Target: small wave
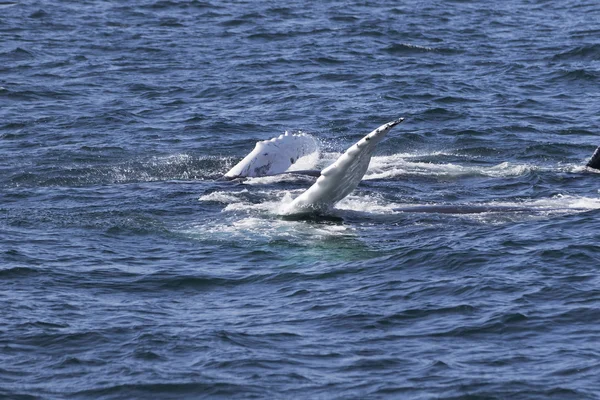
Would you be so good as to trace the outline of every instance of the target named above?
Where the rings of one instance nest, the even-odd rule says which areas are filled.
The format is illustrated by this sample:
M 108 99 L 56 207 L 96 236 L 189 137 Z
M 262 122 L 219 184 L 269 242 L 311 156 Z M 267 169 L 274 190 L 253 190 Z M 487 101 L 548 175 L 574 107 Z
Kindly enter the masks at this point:
M 115 184 L 177 180 L 195 180 L 216 179 L 222 176 L 223 171 L 232 163 L 231 159 L 207 156 L 197 157 L 186 154 L 176 154 L 167 156 L 155 157 L 144 160 L 134 160 L 112 165 L 75 165 L 65 166 L 56 170 L 24 171 L 10 177 L 8 181 L 17 186 L 84 186 L 100 184 Z
M 351 82 L 355 81 L 359 79 L 359 75 L 351 72 L 329 72 L 327 73 L 323 73 L 319 75 L 319 78 L 325 81 L 336 82 Z
M 10 267 L 8 268 L 0 269 L 0 278 L 7 279 L 18 278 L 22 278 L 27 276 L 36 275 L 41 272 L 33 268 L 25 267 Z M 10 251 L 5 253 L 5 254 L 9 254 Z
M 237 15 L 228 19 L 227 19 L 219 24 L 226 27 L 236 27 L 244 25 L 251 25 L 255 24 L 259 21 L 263 20 L 266 16 L 264 14 L 257 12 L 248 13 L 241 15 Z
M 168 180 L 201 180 L 212 176 L 217 171 L 211 171 L 210 166 L 221 160 L 208 157 L 197 158 L 186 154 L 178 154 L 161 157 L 154 157 L 149 160 L 132 162 L 121 165 L 112 166 L 105 169 L 100 168 L 91 170 L 86 178 L 92 181 L 100 177 L 108 180 L 112 183 L 146 182 Z
M 287 40 L 289 38 L 287 33 L 281 32 L 261 32 L 259 33 L 254 33 L 247 36 L 247 39 L 250 40 L 262 41 L 266 42 Z
M 472 98 L 457 96 L 445 96 L 441 97 L 438 97 L 434 99 L 435 102 L 443 104 L 453 104 L 468 103 L 472 103 L 476 101 L 478 101 Z
M 149 291 L 155 291 L 159 289 L 167 289 L 165 290 L 192 288 L 196 289 L 201 288 L 205 290 L 212 287 L 222 287 L 239 285 L 251 282 L 253 280 L 243 277 L 238 278 L 214 275 L 206 275 L 202 274 L 196 275 L 174 274 L 170 274 L 163 272 L 159 272 L 147 275 L 135 281 L 136 288 L 145 289 Z
M 564 69 L 557 73 L 555 75 L 552 79 L 552 81 L 564 81 L 562 80 L 571 81 L 583 81 L 587 82 L 596 81 L 599 79 L 598 71 L 589 70 L 589 69 L 580 68 L 578 69 L 568 70 L 564 70 Z
M 0 8 L 6 8 L 15 6 L 19 4 L 20 3 L 14 2 L 0 2 Z
M 569 211 L 586 211 L 600 209 L 600 198 L 594 198 L 579 196 L 558 194 L 550 198 L 531 200 L 526 200 L 521 203 L 506 203 L 498 202 L 493 204 L 502 205 L 512 205 L 510 206 L 518 205 L 540 209 L 549 209 Z
M 38 10 L 29 15 L 30 18 L 39 19 L 48 17 L 49 15 L 45 10 L 41 9 Z
M 163 0 L 159 0 L 152 3 L 146 4 L 141 8 L 149 8 L 155 10 L 159 10 L 171 8 L 181 8 L 186 9 L 190 8 L 205 9 L 219 9 L 223 7 L 214 2 L 194 0 L 190 1 L 177 1 Z
M 4 88 L 0 89 L 0 96 L 13 100 L 41 100 L 50 98 L 51 99 L 69 99 L 78 96 L 77 92 L 65 90 L 51 90 L 46 87 L 31 87 L 30 89 L 20 90 Z
M 360 20 L 361 19 L 357 16 L 353 15 L 339 15 L 335 14 L 337 15 L 331 15 L 327 18 L 332 22 L 349 23 L 355 23 L 355 22 Z
M 225 160 L 213 157 L 196 157 L 186 154 L 177 154 L 168 156 L 154 157 L 150 160 L 131 164 L 131 168 L 128 166 L 119 166 L 114 168 L 115 176 L 122 174 L 121 179 L 127 181 L 138 176 L 142 178 L 141 181 L 166 180 L 176 179 L 180 180 L 201 179 L 208 177 L 219 172 L 213 171 L 211 167 L 215 167 Z M 132 176 L 127 175 L 132 172 Z
M 263 387 L 249 384 L 232 383 L 229 379 L 221 381 L 208 378 L 206 382 L 192 382 L 183 380 L 179 381 L 169 381 L 150 383 L 120 383 L 102 386 L 101 383 L 89 389 L 85 389 L 70 393 L 71 397 L 86 398 L 189 398 L 206 397 L 223 398 L 236 398 L 243 392 L 248 397 L 264 397 L 265 391 L 275 397 L 277 397 Z
M 553 60 L 596 60 L 600 59 L 600 44 L 592 44 L 588 45 L 577 46 L 567 51 L 563 52 L 557 54 L 552 57 Z
M 234 193 L 236 192 L 226 192 L 218 191 L 203 195 L 198 198 L 199 201 L 206 202 L 215 202 L 228 204 L 238 202 L 240 201 L 239 193 L 248 193 L 248 189 L 240 192 Z
M 445 54 L 453 54 L 458 52 L 458 49 L 444 48 L 436 48 L 427 46 L 405 43 L 397 43 L 388 46 L 383 49 L 388 53 L 394 55 L 415 54 L 426 53 L 431 52 Z
M 16 61 L 32 59 L 34 58 L 34 54 L 30 51 L 20 47 L 16 47 L 16 48 L 10 51 L 4 52 L 0 52 L 0 59 L 5 59 L 13 61 Z

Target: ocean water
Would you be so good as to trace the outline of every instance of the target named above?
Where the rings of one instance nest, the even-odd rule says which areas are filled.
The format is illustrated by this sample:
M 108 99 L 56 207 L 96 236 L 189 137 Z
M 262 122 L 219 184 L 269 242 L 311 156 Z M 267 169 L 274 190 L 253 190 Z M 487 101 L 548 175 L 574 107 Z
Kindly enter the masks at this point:
M 10 0 L 0 5 L 0 399 L 256 398 L 541 399 L 600 399 L 600 174 L 583 167 L 600 140 L 600 4 L 595 1 L 317 1 L 80 0 Z M 306 132 L 320 140 L 322 167 L 375 127 L 399 117 L 407 118 L 380 144 L 362 184 L 327 217 L 297 220 L 282 218 L 277 211 L 314 181 L 305 177 L 258 178 L 229 182 L 217 180 L 260 141 L 288 132 Z M 458 209 L 493 207 L 486 213 L 435 212 L 435 208 Z

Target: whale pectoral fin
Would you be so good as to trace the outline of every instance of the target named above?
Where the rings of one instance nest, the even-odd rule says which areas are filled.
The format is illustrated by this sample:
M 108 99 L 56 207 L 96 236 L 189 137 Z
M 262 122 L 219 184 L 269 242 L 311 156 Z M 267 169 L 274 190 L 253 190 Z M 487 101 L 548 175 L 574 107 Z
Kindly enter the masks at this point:
M 349 148 L 331 165 L 323 170 L 315 183 L 308 189 L 281 210 L 284 215 L 298 214 L 321 213 L 329 211 L 334 205 L 352 192 L 361 181 L 368 168 L 372 155 L 378 144 L 393 127 L 401 123 L 405 119 L 401 118 L 383 125 L 371 132 Z
M 600 170 L 600 147 L 598 147 L 593 154 L 591 158 L 586 165 L 588 167 L 594 169 Z

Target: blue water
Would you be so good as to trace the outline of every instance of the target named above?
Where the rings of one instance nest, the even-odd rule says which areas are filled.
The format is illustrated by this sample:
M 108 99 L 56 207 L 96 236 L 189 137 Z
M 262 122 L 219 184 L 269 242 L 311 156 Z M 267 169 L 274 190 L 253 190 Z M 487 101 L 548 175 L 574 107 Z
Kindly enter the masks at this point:
M 0 3 L 0 395 L 7 399 L 259 398 L 544 399 L 600 399 L 600 175 L 583 167 L 600 141 L 600 5 L 595 1 L 445 1 L 311 2 L 159 0 L 119 1 L 9 1 Z M 286 177 L 227 182 L 216 180 L 261 141 L 288 131 L 310 133 L 321 142 L 323 167 L 370 130 L 399 117 L 407 118 L 379 147 L 362 184 L 326 218 L 294 220 L 279 218 L 277 209 L 311 184 L 312 178 Z M 526 211 L 471 214 L 399 211 L 407 206 L 520 206 Z

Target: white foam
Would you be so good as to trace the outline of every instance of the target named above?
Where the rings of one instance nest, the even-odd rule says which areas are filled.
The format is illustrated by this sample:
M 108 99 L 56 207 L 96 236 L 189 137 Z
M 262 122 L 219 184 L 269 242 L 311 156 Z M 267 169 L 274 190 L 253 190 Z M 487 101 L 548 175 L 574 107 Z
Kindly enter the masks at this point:
M 407 43 L 402 43 L 401 45 L 407 48 L 420 50 L 429 51 L 434 51 L 435 49 L 431 47 L 413 44 Z
M 521 202 L 494 202 L 489 204 L 494 205 L 516 207 L 524 207 L 541 210 L 547 209 L 554 212 L 581 212 L 600 209 L 600 198 L 593 198 L 587 197 L 558 194 L 549 198 L 530 200 L 524 200 Z
M 256 177 L 246 178 L 241 184 L 252 186 L 257 185 L 263 185 L 272 184 L 280 182 L 288 181 L 291 179 L 299 179 L 294 175 L 288 175 L 284 174 L 282 175 L 269 176 L 261 177 Z
M 400 204 L 384 200 L 381 196 L 375 195 L 367 195 L 353 194 L 340 201 L 336 207 L 337 209 L 351 211 L 355 211 L 374 214 L 393 214 L 397 212 L 393 209 L 400 207 Z
M 588 167 L 584 165 L 577 164 L 575 165 L 568 165 L 564 166 L 563 170 L 564 172 L 577 173 L 583 173 L 581 172 L 589 173 L 600 174 L 600 170 Z
M 267 242 L 275 239 L 280 240 L 288 240 L 298 244 L 310 245 L 323 240 L 340 237 L 354 236 L 354 228 L 344 225 L 307 223 L 303 221 L 293 221 L 268 218 L 262 218 L 258 216 L 250 216 L 234 220 L 225 220 L 205 222 L 183 228 L 180 232 L 187 235 L 204 240 L 208 239 L 229 242 L 234 241 Z
M 226 192 L 218 191 L 207 194 L 199 197 L 198 200 L 204 202 L 216 202 L 223 203 L 227 204 L 240 201 L 240 194 L 247 194 L 248 190 L 246 189 L 240 192 Z
M 257 203 L 252 203 L 242 198 L 237 198 L 236 201 L 231 202 L 221 211 L 224 213 L 268 214 L 272 216 L 280 215 L 280 209 L 290 202 L 291 202 L 293 197 L 302 192 L 302 189 L 295 191 L 293 191 L 294 195 L 289 191 L 253 192 L 254 194 L 263 195 L 271 199 Z
M 258 211 L 269 212 L 275 215 L 275 210 L 277 210 L 279 202 L 265 202 L 257 203 L 239 202 L 228 204 L 222 211 L 223 213 L 234 212 L 243 212 L 247 213 L 253 211 Z
M 373 157 L 369 168 L 363 180 L 380 179 L 387 179 L 400 176 L 411 175 L 443 177 L 475 176 L 500 177 L 510 177 L 523 175 L 533 170 L 538 170 L 542 168 L 526 164 L 516 164 L 505 162 L 491 167 L 479 166 L 466 166 L 450 163 L 436 164 L 438 163 L 417 162 L 407 161 L 409 157 L 405 154 L 396 154 L 387 156 L 377 156 Z
M 600 209 L 600 198 L 585 197 L 559 194 L 549 198 L 539 199 L 526 199 L 511 201 L 493 201 L 477 203 L 419 203 L 401 203 L 388 200 L 379 195 L 355 193 L 338 203 L 336 209 L 344 211 L 352 211 L 371 214 L 388 215 L 403 213 L 412 207 L 430 206 L 435 207 L 439 206 L 456 208 L 456 213 L 451 215 L 459 215 L 468 218 L 479 218 L 488 215 L 502 215 L 515 219 L 539 218 L 541 216 L 580 213 Z M 461 207 L 467 208 L 472 207 L 490 207 L 490 211 L 479 213 L 461 213 Z M 505 208 L 524 209 L 519 212 L 502 210 Z M 494 211 L 494 207 L 499 208 Z

